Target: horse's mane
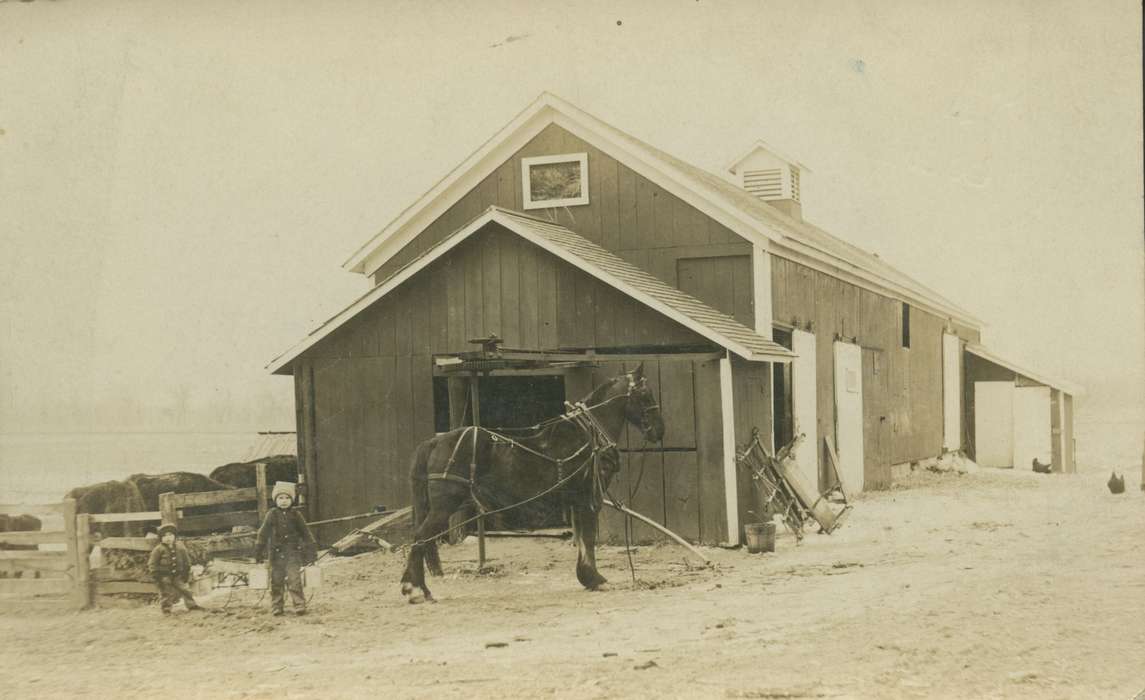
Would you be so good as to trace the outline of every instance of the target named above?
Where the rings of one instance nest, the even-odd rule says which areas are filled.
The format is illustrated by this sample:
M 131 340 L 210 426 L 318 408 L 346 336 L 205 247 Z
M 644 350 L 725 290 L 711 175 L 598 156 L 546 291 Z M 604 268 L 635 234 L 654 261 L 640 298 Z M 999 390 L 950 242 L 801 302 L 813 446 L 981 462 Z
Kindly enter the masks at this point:
M 621 374 L 611 378 L 605 382 L 596 387 L 585 397 L 581 401 L 589 406 L 596 404 L 604 400 L 608 391 L 616 382 L 622 378 L 627 379 L 628 374 Z

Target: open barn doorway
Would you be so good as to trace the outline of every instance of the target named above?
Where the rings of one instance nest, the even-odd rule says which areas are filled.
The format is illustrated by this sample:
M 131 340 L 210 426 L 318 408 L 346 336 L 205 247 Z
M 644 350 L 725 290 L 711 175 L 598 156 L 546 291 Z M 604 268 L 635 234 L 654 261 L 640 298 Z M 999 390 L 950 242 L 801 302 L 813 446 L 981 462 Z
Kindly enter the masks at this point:
M 480 425 L 491 428 L 523 428 L 533 426 L 564 413 L 565 391 L 564 374 L 500 375 L 479 377 L 478 382 Z M 468 390 L 471 377 L 434 377 L 434 392 L 435 430 L 440 433 L 456 427 L 473 424 L 474 413 L 472 392 Z

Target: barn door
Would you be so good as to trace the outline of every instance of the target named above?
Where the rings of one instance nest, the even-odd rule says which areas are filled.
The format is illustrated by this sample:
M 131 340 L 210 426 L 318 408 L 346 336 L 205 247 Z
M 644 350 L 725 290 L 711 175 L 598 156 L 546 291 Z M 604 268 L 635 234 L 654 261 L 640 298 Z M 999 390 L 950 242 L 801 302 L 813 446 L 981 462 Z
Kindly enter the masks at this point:
M 1002 382 L 975 382 L 974 401 L 975 427 L 975 453 L 977 463 L 982 466 L 993 467 L 1010 467 L 1014 466 L 1013 451 L 1013 402 L 1014 384 L 1010 381 Z
M 943 415 L 944 419 L 943 446 L 945 450 L 954 451 L 961 448 L 961 402 L 962 388 L 961 365 L 961 341 L 957 335 L 944 334 L 942 350 L 943 368 Z
M 862 382 L 864 441 L 864 482 L 866 488 L 888 488 L 891 483 L 891 423 L 887 414 L 886 404 L 889 387 L 889 380 L 883 352 L 877 349 L 862 348 L 863 377 Z
M 795 458 L 801 473 L 806 482 L 821 489 L 819 482 L 819 461 L 818 456 L 822 450 L 817 430 L 816 335 L 797 329 L 792 331 L 792 350 L 797 356 L 792 362 L 792 397 L 795 434 L 805 434 L 805 438 L 795 452 Z
M 860 347 L 854 344 L 836 341 L 834 345 L 834 385 L 836 428 L 836 451 L 839 461 L 840 478 L 846 491 L 851 494 L 862 490 L 864 485 L 863 405 L 862 392 L 862 355 Z
M 1041 464 L 1050 464 L 1052 459 L 1051 434 L 1051 409 L 1050 388 L 1045 386 L 1034 386 L 1030 387 L 1015 387 L 1013 394 L 1013 421 L 1014 431 L 1013 464 L 1016 469 L 1030 469 L 1035 457 Z

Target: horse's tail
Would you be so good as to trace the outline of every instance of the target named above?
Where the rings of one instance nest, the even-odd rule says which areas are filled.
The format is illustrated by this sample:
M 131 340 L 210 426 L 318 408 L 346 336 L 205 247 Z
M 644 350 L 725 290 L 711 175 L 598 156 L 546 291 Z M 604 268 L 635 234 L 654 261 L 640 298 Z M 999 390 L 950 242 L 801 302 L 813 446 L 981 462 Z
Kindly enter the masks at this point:
M 410 477 L 411 485 L 412 523 L 415 536 L 428 515 L 430 508 L 428 469 L 429 458 L 434 446 L 434 439 L 423 441 L 416 449 L 412 460 Z M 434 537 L 424 544 L 424 553 L 426 566 L 431 574 L 439 576 L 443 573 L 437 546 L 437 538 Z

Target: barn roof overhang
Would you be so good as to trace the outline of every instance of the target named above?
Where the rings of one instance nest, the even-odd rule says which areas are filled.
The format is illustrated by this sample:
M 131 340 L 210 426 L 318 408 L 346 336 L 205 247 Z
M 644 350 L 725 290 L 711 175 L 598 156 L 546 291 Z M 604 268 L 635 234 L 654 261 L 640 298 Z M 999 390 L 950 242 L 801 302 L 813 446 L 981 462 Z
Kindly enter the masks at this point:
M 1048 377 L 1038 372 L 1032 371 L 1021 366 L 996 354 L 980 344 L 968 343 L 965 347 L 966 352 L 994 364 L 1004 368 L 1033 381 L 1063 392 L 1075 397 L 1083 394 L 1085 390 L 1082 386 L 1066 381 Z
M 497 207 L 491 207 L 472 221 L 440 241 L 323 324 L 289 350 L 272 361 L 266 368 L 272 373 L 289 373 L 291 363 L 307 350 L 332 333 L 359 313 L 474 234 L 492 225 L 517 235 L 689 329 L 717 345 L 749 361 L 788 362 L 797 355 L 780 345 L 759 335 L 731 317 L 647 273 L 609 251 L 562 226 Z
M 725 179 L 661 151 L 546 91 L 361 247 L 344 264 L 345 270 L 371 275 L 429 225 L 551 123 L 585 141 L 738 234 L 741 238 L 774 254 L 884 296 L 899 299 L 936 315 L 981 330 L 984 323 L 966 310 L 872 254 L 806 222 L 793 219 Z

